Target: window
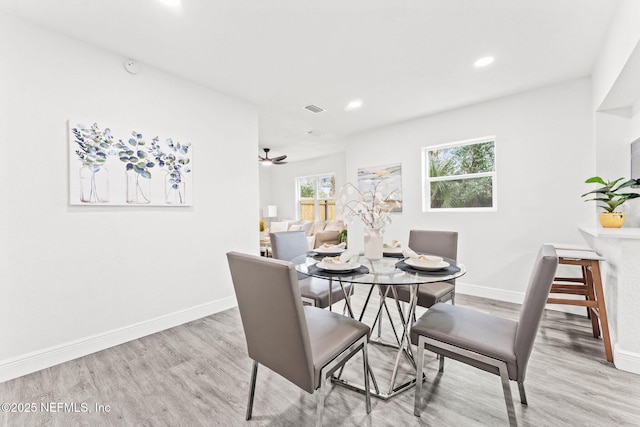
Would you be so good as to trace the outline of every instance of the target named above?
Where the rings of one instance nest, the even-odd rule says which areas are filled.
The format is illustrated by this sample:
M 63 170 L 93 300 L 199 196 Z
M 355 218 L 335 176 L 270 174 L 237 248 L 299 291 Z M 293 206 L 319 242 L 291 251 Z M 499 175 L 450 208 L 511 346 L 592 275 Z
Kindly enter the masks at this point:
M 322 220 L 335 219 L 336 214 L 335 203 L 335 178 L 334 174 L 325 174 L 323 175 L 300 177 L 296 179 L 297 195 L 298 213 L 299 219 L 306 220 Z
M 423 211 L 429 211 L 456 210 L 493 211 L 497 209 L 495 151 L 495 136 L 480 138 L 423 148 Z

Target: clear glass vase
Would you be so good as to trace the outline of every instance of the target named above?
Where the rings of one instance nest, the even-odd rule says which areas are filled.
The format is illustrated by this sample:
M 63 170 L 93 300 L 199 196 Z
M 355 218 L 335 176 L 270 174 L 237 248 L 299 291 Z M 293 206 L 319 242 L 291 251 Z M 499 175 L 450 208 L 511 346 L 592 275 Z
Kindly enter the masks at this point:
M 81 188 L 80 201 L 86 203 L 109 203 L 109 178 L 107 168 L 103 166 L 98 168 L 86 165 L 84 165 L 80 170 L 80 184 Z
M 372 261 L 376 260 L 380 260 L 383 256 L 383 233 L 382 229 L 365 229 L 364 244 L 364 257 Z
M 126 171 L 127 187 L 126 202 L 130 204 L 149 204 L 151 200 L 151 190 L 150 179 L 145 178 L 133 170 Z

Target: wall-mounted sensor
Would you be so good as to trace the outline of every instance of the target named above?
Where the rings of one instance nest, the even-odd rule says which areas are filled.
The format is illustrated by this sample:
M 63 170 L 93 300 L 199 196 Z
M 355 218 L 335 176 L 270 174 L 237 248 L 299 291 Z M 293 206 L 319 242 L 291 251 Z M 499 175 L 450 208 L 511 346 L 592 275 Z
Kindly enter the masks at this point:
M 139 72 L 139 68 L 136 62 L 130 59 L 125 61 L 124 66 L 127 71 L 132 74 L 136 74 Z

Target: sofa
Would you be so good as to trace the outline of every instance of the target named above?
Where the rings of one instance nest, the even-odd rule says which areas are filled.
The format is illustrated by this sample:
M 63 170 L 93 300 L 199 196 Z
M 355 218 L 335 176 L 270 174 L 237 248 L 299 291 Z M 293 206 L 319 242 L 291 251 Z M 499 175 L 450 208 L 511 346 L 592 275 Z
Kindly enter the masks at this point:
M 346 228 L 342 220 L 318 220 L 314 221 L 304 220 L 299 220 L 295 221 L 287 221 L 271 222 L 269 233 L 288 231 L 293 231 L 300 230 L 305 231 L 309 245 L 309 249 L 313 249 L 325 244 L 339 244 L 338 237 L 340 232 Z

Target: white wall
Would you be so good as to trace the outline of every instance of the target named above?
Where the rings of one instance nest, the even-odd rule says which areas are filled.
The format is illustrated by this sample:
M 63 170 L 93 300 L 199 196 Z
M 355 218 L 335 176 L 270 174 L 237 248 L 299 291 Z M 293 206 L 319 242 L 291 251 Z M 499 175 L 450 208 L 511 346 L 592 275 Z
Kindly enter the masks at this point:
M 357 182 L 357 168 L 397 162 L 402 163 L 403 213 L 395 215 L 385 234 L 387 240 L 397 239 L 406 244 L 410 228 L 457 230 L 459 234 L 459 260 L 467 266 L 469 272 L 460 281 L 459 291 L 503 300 L 520 301 L 528 279 L 534 258 L 540 245 L 546 242 L 572 242 L 585 244 L 576 227 L 590 220 L 591 210 L 579 196 L 585 192 L 584 180 L 593 174 L 594 158 L 593 117 L 590 106 L 590 83 L 586 78 L 410 121 L 354 136 L 347 140 L 347 177 L 350 182 Z M 421 212 L 421 147 L 486 136 L 496 135 L 498 187 L 498 212 L 465 213 Z M 349 226 L 349 247 L 362 247 L 361 225 Z
M 268 205 L 272 205 L 271 198 L 271 174 L 272 168 L 268 167 L 258 166 L 259 174 L 259 197 L 260 202 L 259 203 L 260 209 Z
M 279 166 L 269 166 L 269 171 L 260 171 L 261 189 L 264 183 L 268 182 L 270 187 L 268 192 L 270 196 L 268 204 L 276 205 L 278 208 L 278 219 L 297 219 L 296 201 L 296 194 L 295 179 L 298 177 L 323 174 L 328 173 L 335 173 L 336 183 L 336 189 L 340 189 L 346 183 L 345 174 L 345 153 L 343 152 L 327 156 L 306 160 L 292 162 Z
M 640 41 L 640 26 L 638 22 L 640 18 L 640 2 L 636 0 L 621 0 L 608 27 L 607 33 L 600 50 L 592 72 L 593 90 L 592 106 L 594 111 L 599 109 L 620 77 L 629 60 L 630 56 Z M 623 106 L 615 106 L 612 108 L 625 107 Z
M 621 0 L 609 26 L 605 39 L 601 47 L 594 67 L 592 80 L 593 94 L 592 102 L 595 118 L 596 152 L 596 174 L 608 179 L 615 179 L 619 177 L 630 178 L 630 143 L 640 136 L 640 85 L 637 77 L 640 70 L 640 2 L 632 0 Z M 618 209 L 626 213 L 625 227 L 640 227 L 640 202 L 631 200 Z M 594 215 L 602 210 L 594 206 Z
M 631 141 L 635 141 L 636 139 L 640 138 L 640 98 L 638 98 L 633 106 L 631 110 L 632 114 L 630 125 L 630 135 Z
M 620 178 L 631 179 L 631 167 L 630 144 L 634 139 L 631 132 L 631 120 L 627 117 L 605 113 L 595 112 L 596 132 L 596 170 L 595 174 L 609 180 Z M 638 199 L 629 201 L 616 209 L 625 213 L 624 227 L 640 227 L 640 201 Z M 594 221 L 594 226 L 599 226 L 599 222 L 595 221 L 597 214 L 604 211 L 593 203 Z
M 601 48 L 593 73 L 593 96 L 592 103 L 595 113 L 597 173 L 610 178 L 630 177 L 630 143 L 640 136 L 640 86 L 638 78 L 640 67 L 640 2 L 632 0 L 621 0 L 609 26 L 607 37 Z M 635 301 L 634 294 L 637 282 L 636 265 L 637 244 L 633 239 L 625 240 L 610 239 L 605 236 L 596 239 L 591 243 L 608 260 L 603 269 L 604 289 L 616 367 L 633 372 L 640 372 L 640 343 L 637 332 L 638 319 L 636 306 L 629 305 L 627 301 Z M 626 214 L 624 227 L 640 227 L 640 203 L 638 199 L 629 201 L 622 207 Z M 633 230 L 628 234 L 634 236 Z
M 225 254 L 229 249 L 258 252 L 258 227 L 257 112 L 253 106 L 143 65 L 138 75 L 128 74 L 123 67 L 125 58 L 0 14 L 0 56 L 4 64 L 0 72 L 0 133 L 4 161 L 0 189 L 0 365 L 0 381 L 224 309 L 235 304 Z M 92 118 L 101 122 L 143 128 L 181 136 L 193 144 L 194 205 L 188 208 L 68 206 L 68 159 L 66 122 L 71 117 Z

